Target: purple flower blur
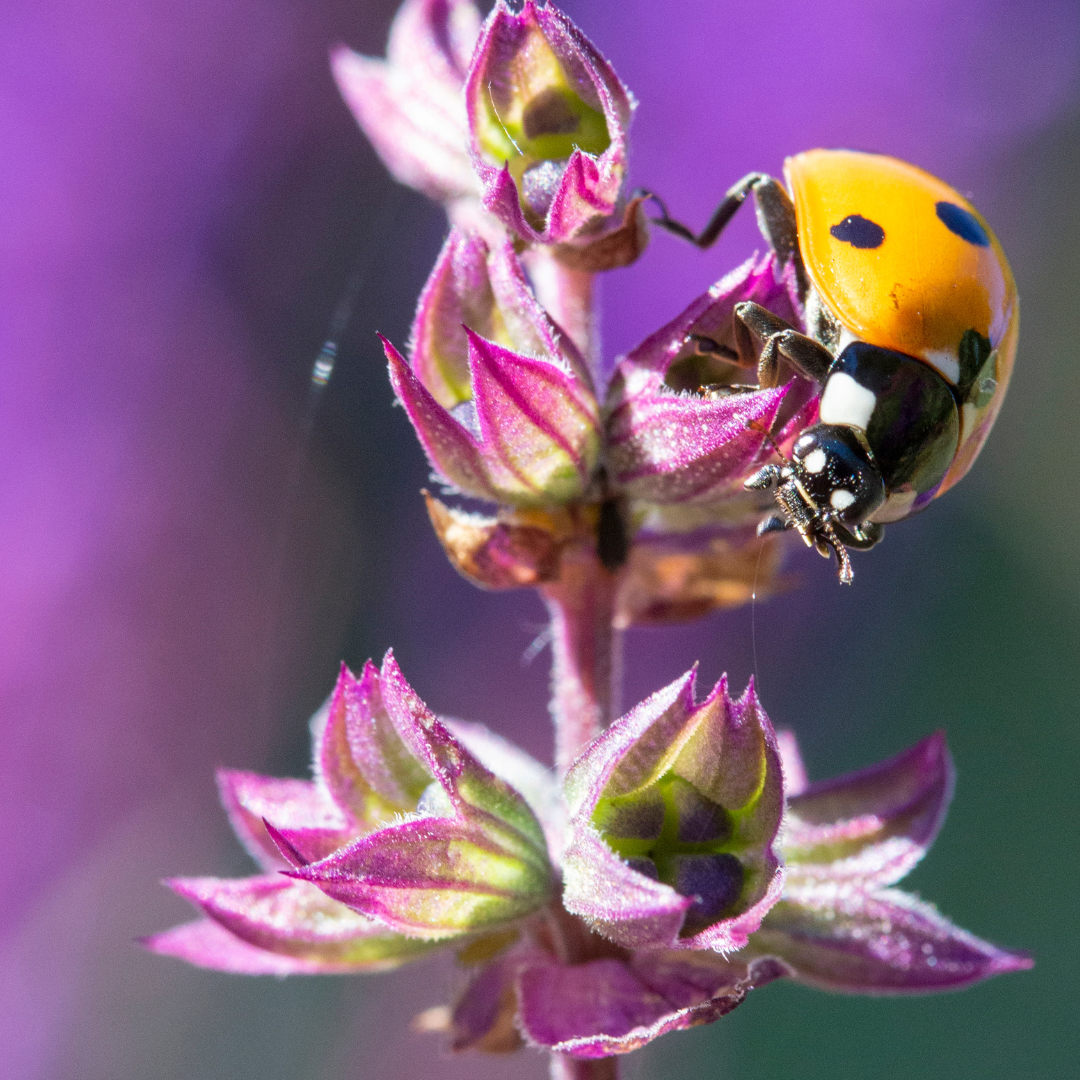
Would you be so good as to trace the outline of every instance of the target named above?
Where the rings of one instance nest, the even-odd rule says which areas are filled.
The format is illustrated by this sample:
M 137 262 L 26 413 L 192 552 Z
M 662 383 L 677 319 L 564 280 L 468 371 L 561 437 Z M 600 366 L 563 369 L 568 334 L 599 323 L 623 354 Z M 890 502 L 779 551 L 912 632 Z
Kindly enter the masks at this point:
M 331 55 L 333 72 L 341 92 L 360 125 L 396 179 L 449 206 L 460 206 L 464 210 L 479 197 L 480 189 L 467 152 L 468 130 L 462 95 L 465 76 L 480 27 L 480 14 L 471 0 L 405 0 L 393 23 L 385 61 L 361 56 L 341 45 Z

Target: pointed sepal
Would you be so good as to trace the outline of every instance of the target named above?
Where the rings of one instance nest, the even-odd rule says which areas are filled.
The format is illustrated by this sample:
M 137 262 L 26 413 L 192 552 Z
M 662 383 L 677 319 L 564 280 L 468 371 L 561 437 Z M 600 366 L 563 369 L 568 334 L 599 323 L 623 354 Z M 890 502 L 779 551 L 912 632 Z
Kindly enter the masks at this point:
M 468 330 L 489 341 L 527 356 L 549 358 L 556 364 L 575 373 L 586 387 L 590 385 L 587 368 L 573 343 L 539 303 L 512 242 L 504 238 L 490 243 L 474 233 L 455 228 L 450 232 L 419 299 L 408 348 L 411 367 L 439 403 L 449 410 L 472 399 Z
M 787 896 L 797 897 L 803 889 L 813 890 L 820 884 L 851 885 L 868 890 L 890 885 L 904 877 L 926 853 L 942 825 L 953 790 L 954 770 L 943 731 L 939 731 L 894 758 L 858 772 L 812 785 L 788 800 L 781 845 L 788 872 Z
M 179 925 L 166 931 L 140 939 L 139 943 L 151 952 L 166 956 L 172 956 L 199 967 L 236 974 L 285 976 L 295 974 L 324 974 L 332 972 L 321 962 L 271 952 L 249 944 L 230 932 L 219 923 L 211 919 L 202 919 Z
M 198 907 L 211 919 L 247 945 L 280 956 L 298 959 L 325 972 L 386 970 L 424 954 L 425 943 L 390 932 L 386 926 L 365 917 L 336 902 L 311 885 L 279 875 L 227 880 L 212 878 L 172 879 L 168 883 L 172 890 Z M 215 966 L 206 955 L 202 966 Z
M 607 396 L 609 472 L 633 499 L 661 506 L 700 504 L 703 514 L 675 532 L 707 525 L 712 518 L 733 527 L 739 507 L 748 520 L 761 517 L 761 500 L 737 498 L 743 481 L 778 445 L 782 450 L 815 416 L 819 386 L 799 377 L 776 389 L 730 391 L 730 384 L 743 384 L 755 374 L 739 370 L 737 358 L 734 312 L 739 302 L 757 302 L 799 328 L 802 324 L 791 267 L 781 271 L 772 254 L 760 259 L 753 257 L 721 280 L 619 362 Z
M 353 821 L 323 786 L 311 781 L 271 778 L 247 771 L 219 769 L 217 779 L 220 797 L 234 831 L 248 852 L 261 868 L 268 871 L 283 869 L 289 866 L 264 825 L 267 820 L 287 828 L 306 831 L 312 844 L 327 854 L 353 837 L 357 830 Z
M 797 981 L 832 991 L 872 995 L 924 993 L 961 988 L 998 974 L 1031 968 L 1032 959 L 1022 954 L 1001 949 L 957 927 L 939 913 L 935 907 L 899 890 L 864 892 L 824 887 L 815 895 L 805 891 L 798 902 L 785 900 L 775 906 L 750 940 L 748 954 L 774 957 L 787 966 L 787 974 Z
M 526 506 L 555 504 L 577 498 L 585 492 L 599 456 L 598 408 L 590 392 L 567 370 L 549 360 L 529 357 L 510 351 L 467 331 L 472 399 L 459 405 L 452 416 L 432 395 L 393 346 L 383 339 L 392 383 L 438 476 L 467 495 L 498 502 Z
M 615 401 L 608 423 L 609 460 L 612 479 L 633 499 L 659 504 L 710 500 L 738 490 L 753 468 L 771 448 L 768 438 L 790 387 L 782 387 L 713 398 L 659 388 Z

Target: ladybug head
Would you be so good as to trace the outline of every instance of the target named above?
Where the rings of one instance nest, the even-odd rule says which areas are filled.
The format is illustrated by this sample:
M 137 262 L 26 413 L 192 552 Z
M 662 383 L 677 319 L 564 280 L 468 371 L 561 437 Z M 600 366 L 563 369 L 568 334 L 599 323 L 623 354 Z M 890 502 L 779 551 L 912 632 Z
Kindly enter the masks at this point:
M 885 501 L 886 493 L 882 477 L 863 438 L 856 430 L 845 425 L 819 424 L 804 431 L 793 446 L 791 464 L 793 477 L 802 494 L 822 517 L 840 521 L 846 525 L 857 525 L 865 521 Z
M 767 464 L 744 483 L 748 489 L 762 490 L 775 486 L 775 497 L 784 517 L 773 515 L 761 523 L 758 534 L 789 529 L 796 529 L 807 544 L 827 558 L 831 550 L 837 557 L 841 582 L 850 583 L 853 575 L 846 547 L 869 548 L 879 540 L 883 531 L 880 526 L 866 520 L 886 499 L 884 481 L 861 432 L 845 425 L 818 424 L 804 431 L 794 445 L 791 459 L 782 467 Z

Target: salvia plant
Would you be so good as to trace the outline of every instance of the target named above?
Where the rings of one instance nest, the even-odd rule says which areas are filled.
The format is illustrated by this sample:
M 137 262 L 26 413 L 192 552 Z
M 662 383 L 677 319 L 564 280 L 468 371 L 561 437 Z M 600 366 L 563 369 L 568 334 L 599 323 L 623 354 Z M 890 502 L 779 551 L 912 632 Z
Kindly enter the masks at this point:
M 372 973 L 450 949 L 461 970 L 457 999 L 420 1017 L 421 1028 L 443 1031 L 451 1049 L 506 1054 L 531 1047 L 550 1053 L 553 1077 L 615 1077 L 618 1058 L 667 1032 L 715 1021 L 776 978 L 852 994 L 910 994 L 955 989 L 1031 963 L 956 927 L 929 904 L 895 887 L 931 846 L 950 801 L 954 771 L 941 731 L 893 759 L 833 780 L 808 784 L 793 734 L 775 730 L 752 685 L 733 697 L 725 680 L 701 695 L 692 670 L 619 717 L 613 716 L 620 630 L 633 625 L 687 620 L 744 601 L 777 585 L 780 537 L 754 535 L 764 503 L 743 484 L 775 452 L 784 453 L 815 414 L 819 386 L 796 376 L 782 386 L 723 396 L 702 396 L 698 338 L 733 345 L 735 305 L 753 300 L 796 327 L 804 325 L 793 269 L 771 253 L 738 267 L 613 366 L 597 355 L 594 275 L 635 261 L 649 237 L 642 201 L 627 190 L 628 130 L 636 103 L 611 66 L 565 15 L 548 3 L 499 1 L 485 22 L 470 0 L 406 0 L 394 22 L 385 61 L 338 49 L 331 60 L 340 90 L 393 176 L 445 205 L 451 229 L 422 294 L 408 343 L 383 341 L 391 382 L 445 494 L 482 501 L 487 512 L 470 512 L 425 492 L 431 522 L 454 568 L 483 589 L 537 588 L 550 613 L 555 769 L 547 768 L 481 726 L 438 717 L 413 691 L 391 654 L 355 674 L 343 668 L 331 698 L 312 720 L 313 780 L 275 779 L 237 770 L 219 772 L 220 796 L 235 832 L 260 868 L 252 878 L 170 880 L 203 917 L 148 939 L 150 949 L 217 970 L 248 974 Z

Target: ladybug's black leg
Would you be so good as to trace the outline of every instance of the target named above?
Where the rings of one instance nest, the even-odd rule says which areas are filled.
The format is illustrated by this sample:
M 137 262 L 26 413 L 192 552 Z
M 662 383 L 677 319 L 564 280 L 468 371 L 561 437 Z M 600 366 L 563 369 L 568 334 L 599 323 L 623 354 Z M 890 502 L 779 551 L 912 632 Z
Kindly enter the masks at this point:
M 653 200 L 661 212 L 661 217 L 653 219 L 654 223 L 703 249 L 712 245 L 749 195 L 753 193 L 758 225 L 763 236 L 777 256 L 781 267 L 794 260 L 798 276 L 800 296 L 804 297 L 807 290 L 806 276 L 798 251 L 797 231 L 794 205 L 782 184 L 766 174 L 750 173 L 729 189 L 703 230 L 697 235 L 687 226 L 671 217 L 662 198 L 645 189 L 636 189 L 633 197 Z
M 805 297 L 805 275 L 799 255 L 797 229 L 794 204 L 782 184 L 771 177 L 765 177 L 753 187 L 757 221 L 760 232 L 777 256 L 781 269 L 793 258 L 799 275 L 800 296 Z
M 825 521 L 820 524 L 816 545 L 817 549 L 822 556 L 828 557 L 830 548 L 835 555 L 838 565 L 838 576 L 841 584 L 851 584 L 853 580 L 853 571 L 844 540 L 838 534 L 834 523 Z
M 666 205 L 660 197 L 644 189 L 634 190 L 633 197 L 651 199 L 661 211 L 661 218 L 652 219 L 654 223 L 703 249 L 710 247 L 718 238 L 725 227 L 751 192 L 760 184 L 767 182 L 775 183 L 772 178 L 760 173 L 750 173 L 730 188 L 701 233 L 697 235 L 688 227 L 670 217 Z
M 748 358 L 757 355 L 759 385 L 765 387 L 776 386 L 779 378 L 781 359 L 787 361 L 806 377 L 823 385 L 835 358 L 824 346 L 803 334 L 764 307 L 752 302 L 743 302 L 735 306 L 735 337 L 740 360 L 745 363 Z M 758 353 L 756 346 L 757 340 L 765 342 Z
M 633 197 L 652 200 L 661 211 L 661 217 L 653 219 L 653 223 L 703 249 L 714 244 L 749 194 L 753 193 L 759 230 L 776 256 L 781 270 L 790 262 L 794 264 L 800 301 L 805 303 L 809 290 L 809 281 L 798 246 L 797 225 L 794 204 L 782 184 L 766 174 L 750 173 L 728 191 L 703 230 L 697 235 L 687 226 L 671 217 L 663 200 L 653 192 L 640 188 L 633 191 Z

